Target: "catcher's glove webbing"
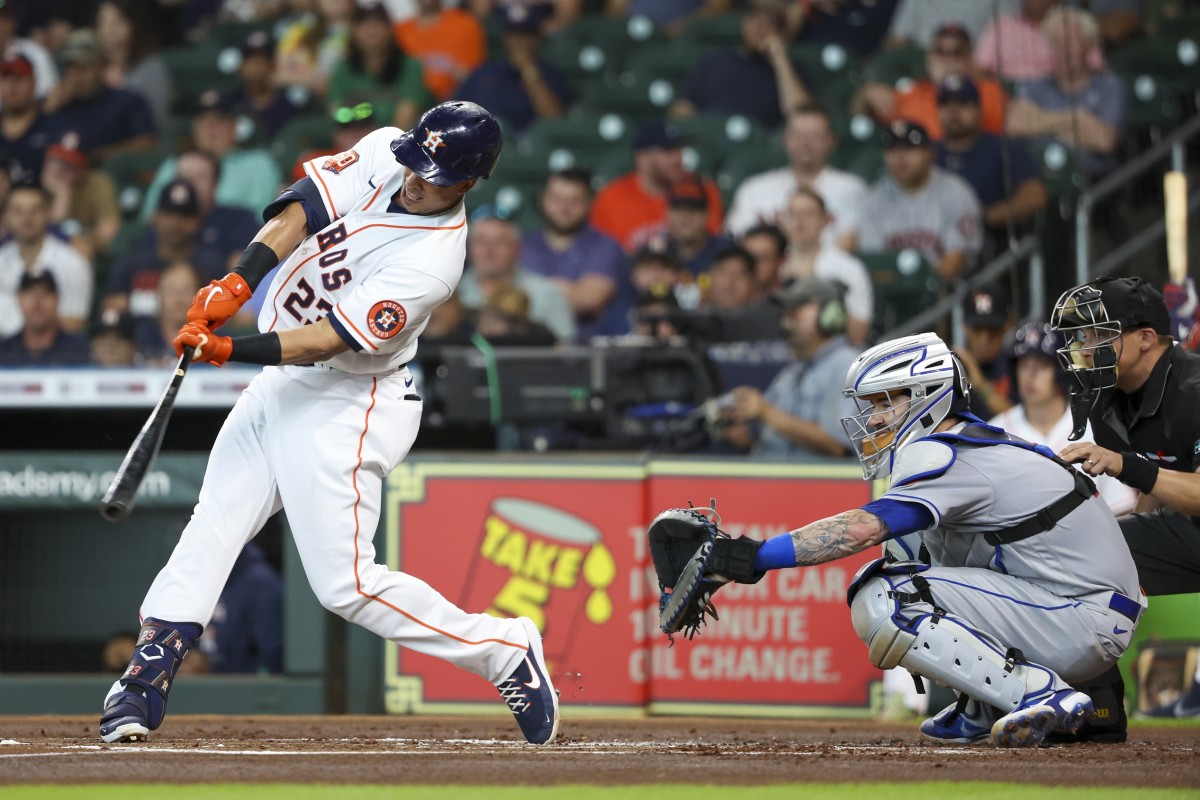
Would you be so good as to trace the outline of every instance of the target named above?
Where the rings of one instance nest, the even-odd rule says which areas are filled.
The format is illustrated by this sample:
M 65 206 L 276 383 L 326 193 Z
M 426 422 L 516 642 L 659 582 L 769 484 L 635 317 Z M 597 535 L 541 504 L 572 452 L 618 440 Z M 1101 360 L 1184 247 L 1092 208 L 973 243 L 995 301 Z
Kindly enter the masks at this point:
M 718 528 L 720 517 L 716 514 L 714 500 L 709 509 L 670 509 L 659 514 L 648 529 L 649 548 L 660 585 L 660 627 L 673 643 L 672 634 L 682 631 L 687 638 L 693 638 L 701 626 L 706 625 L 708 616 L 719 619 L 710 597 L 727 582 L 756 583 L 763 575 L 753 571 L 754 559 L 761 542 L 743 537 L 734 540 Z

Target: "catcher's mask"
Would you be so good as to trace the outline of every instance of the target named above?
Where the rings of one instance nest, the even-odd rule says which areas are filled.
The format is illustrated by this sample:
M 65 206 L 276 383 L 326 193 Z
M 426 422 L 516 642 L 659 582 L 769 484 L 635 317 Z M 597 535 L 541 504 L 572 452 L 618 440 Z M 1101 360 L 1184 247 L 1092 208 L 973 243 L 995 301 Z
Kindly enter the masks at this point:
M 1058 354 L 1068 374 L 1073 428 L 1069 438 L 1074 441 L 1082 437 L 1090 414 L 1103 414 L 1107 408 L 1118 378 L 1118 364 L 1122 353 L 1124 332 L 1148 327 L 1160 334 L 1169 334 L 1170 318 L 1161 294 L 1141 278 L 1114 278 L 1105 276 L 1065 292 L 1056 303 L 1051 319 L 1052 327 L 1063 334 L 1065 341 Z
M 890 475 L 897 450 L 907 443 L 928 435 L 949 416 L 966 410 L 969 398 L 969 385 L 962 365 L 941 339 L 931 332 L 885 342 L 861 354 L 849 368 L 843 394 L 855 402 L 859 413 L 842 419 L 842 425 L 862 464 L 865 479 L 872 480 Z

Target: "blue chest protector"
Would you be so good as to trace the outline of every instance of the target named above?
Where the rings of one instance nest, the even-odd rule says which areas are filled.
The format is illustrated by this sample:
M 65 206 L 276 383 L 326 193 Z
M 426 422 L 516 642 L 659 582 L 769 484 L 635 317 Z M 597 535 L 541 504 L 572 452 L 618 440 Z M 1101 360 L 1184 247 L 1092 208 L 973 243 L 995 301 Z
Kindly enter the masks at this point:
M 1034 444 L 982 422 L 973 422 L 966 425 L 957 433 L 946 432 L 932 434 L 925 438 L 937 439 L 955 447 L 984 447 L 1002 445 L 1014 446 L 1032 452 L 1049 459 L 1070 473 L 1074 481 L 1074 486 L 1070 492 L 1019 523 L 984 535 L 985 542 L 993 546 L 1010 544 L 1053 529 L 1057 523 L 1088 499 L 1096 495 L 1097 491 L 1092 479 L 1066 462 L 1045 445 Z

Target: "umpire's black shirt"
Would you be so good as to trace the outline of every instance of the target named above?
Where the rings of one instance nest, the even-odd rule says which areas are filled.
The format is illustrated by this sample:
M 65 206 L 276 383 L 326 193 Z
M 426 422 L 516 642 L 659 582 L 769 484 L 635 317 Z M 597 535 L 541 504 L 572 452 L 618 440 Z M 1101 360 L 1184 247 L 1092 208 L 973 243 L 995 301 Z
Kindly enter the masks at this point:
M 1188 353 L 1175 343 L 1160 357 L 1143 386 L 1131 394 L 1115 389 L 1110 406 L 1100 419 L 1091 419 L 1096 444 L 1114 451 L 1133 451 L 1143 454 L 1164 469 L 1193 472 L 1200 463 L 1200 354 Z

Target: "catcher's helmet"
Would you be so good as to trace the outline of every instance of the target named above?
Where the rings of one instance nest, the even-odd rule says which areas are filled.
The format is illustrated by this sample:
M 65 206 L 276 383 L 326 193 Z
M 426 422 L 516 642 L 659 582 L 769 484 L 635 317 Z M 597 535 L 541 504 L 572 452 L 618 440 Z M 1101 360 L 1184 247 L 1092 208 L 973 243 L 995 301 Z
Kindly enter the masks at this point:
M 842 418 L 842 424 L 862 463 L 865 479 L 869 480 L 890 476 L 896 450 L 906 444 L 929 434 L 949 416 L 966 410 L 969 399 L 969 386 L 963 366 L 941 339 L 931 332 L 884 342 L 859 355 L 848 370 L 843 395 L 853 399 L 858 407 L 858 415 Z M 888 408 L 878 407 L 875 402 L 886 397 Z
M 1163 296 L 1141 277 L 1121 278 L 1104 276 L 1067 291 L 1057 301 L 1051 317 L 1051 326 L 1064 335 L 1065 342 L 1058 352 L 1071 380 L 1072 409 L 1075 425 L 1070 438 L 1075 441 L 1082 435 L 1087 416 L 1093 413 L 1104 413 L 1115 385 L 1124 332 L 1148 327 L 1161 335 L 1170 335 L 1170 318 Z
M 478 178 L 488 178 L 496 166 L 502 147 L 502 135 L 496 119 L 484 107 L 465 101 L 447 101 L 427 110 L 411 130 L 403 133 L 391 143 L 391 150 L 399 162 L 427 181 L 438 186 L 447 186 Z

